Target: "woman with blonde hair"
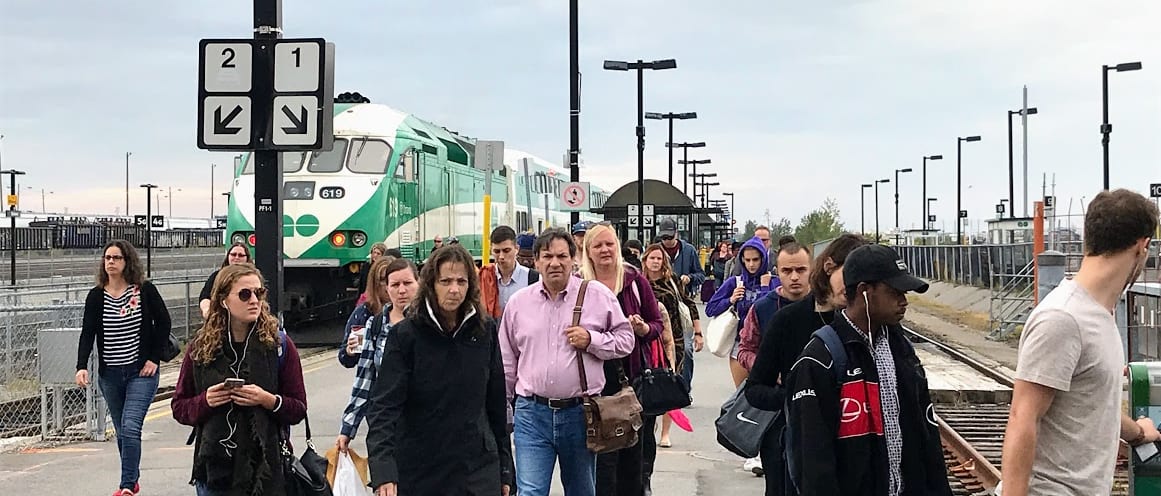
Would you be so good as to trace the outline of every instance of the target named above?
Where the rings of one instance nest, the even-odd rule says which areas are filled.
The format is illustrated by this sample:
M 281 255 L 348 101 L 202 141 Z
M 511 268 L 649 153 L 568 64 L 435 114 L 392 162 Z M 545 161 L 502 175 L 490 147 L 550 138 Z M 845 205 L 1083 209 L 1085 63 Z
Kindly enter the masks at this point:
M 224 267 L 216 279 L 206 322 L 187 346 L 171 407 L 174 417 L 179 423 L 196 427 L 191 481 L 200 496 L 235 494 L 284 494 L 286 488 L 280 453 L 288 444 L 288 428 L 306 417 L 306 395 L 298 351 L 270 311 L 261 273 L 249 263 Z
M 651 286 L 643 273 L 622 259 L 620 243 L 613 228 L 605 224 L 596 224 L 588 228 L 584 238 L 584 246 L 580 272 L 584 279 L 600 282 L 616 294 L 621 307 L 637 337 L 634 350 L 624 359 L 605 361 L 604 368 L 606 378 L 604 395 L 613 394 L 620 389 L 620 379 L 623 374 L 631 382 L 642 373 L 645 353 L 653 341 L 661 338 L 664 322 Z M 643 443 L 638 442 L 634 446 L 610 453 L 597 455 L 596 494 L 616 496 L 639 496 L 644 493 L 643 460 Z

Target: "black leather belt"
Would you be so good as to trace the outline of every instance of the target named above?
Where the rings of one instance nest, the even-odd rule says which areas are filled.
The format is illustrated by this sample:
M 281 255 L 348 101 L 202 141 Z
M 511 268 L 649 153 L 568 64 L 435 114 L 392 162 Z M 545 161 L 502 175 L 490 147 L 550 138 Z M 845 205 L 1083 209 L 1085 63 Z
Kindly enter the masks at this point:
M 562 409 L 571 408 L 582 404 L 583 399 L 578 397 L 563 399 L 551 399 L 535 395 L 531 395 L 526 397 L 536 402 L 554 409 Z

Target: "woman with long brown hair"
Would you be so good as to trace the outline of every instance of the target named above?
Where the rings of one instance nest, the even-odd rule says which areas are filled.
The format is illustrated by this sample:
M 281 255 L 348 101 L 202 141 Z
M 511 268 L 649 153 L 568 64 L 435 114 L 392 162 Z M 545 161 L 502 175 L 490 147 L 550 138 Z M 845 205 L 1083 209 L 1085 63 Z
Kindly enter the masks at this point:
M 340 434 L 336 441 L 337 448 L 344 453 L 348 450 L 350 440 L 356 435 L 358 427 L 365 416 L 366 406 L 384 356 L 386 337 L 393 327 L 405 318 L 405 313 L 416 293 L 418 285 L 416 267 L 408 259 L 383 257 L 373 263 L 369 272 L 372 276 L 368 286 L 366 306 L 374 312 L 366 327 L 367 331 L 359 350 L 355 379 L 350 398 L 342 416 Z
M 306 393 L 297 349 L 270 311 L 261 273 L 249 263 L 224 267 L 216 279 L 206 322 L 187 346 L 171 407 L 174 417 L 179 423 L 196 427 L 191 481 L 200 496 L 244 494 L 285 494 L 285 482 L 280 455 L 290 425 L 300 422 L 306 415 Z
M 421 271 L 419 290 L 404 319 L 387 334 L 384 353 L 367 414 L 370 427 L 367 437 L 371 484 L 379 496 L 452 494 L 505 495 L 513 483 L 512 445 L 507 428 L 507 407 L 505 377 L 495 322 L 486 316 L 481 306 L 478 274 L 472 256 L 459 244 L 451 244 L 433 252 Z
M 386 299 L 381 297 L 380 288 L 384 283 L 375 277 L 368 277 L 373 273 L 373 266 L 380 261 L 388 263 L 396 258 L 385 254 L 387 248 L 381 243 L 376 243 L 372 250 L 372 261 L 364 267 L 371 267 L 361 277 L 365 289 L 358 301 L 357 305 L 348 318 L 345 328 L 342 343 L 338 351 L 338 360 L 345 368 L 354 368 L 358 363 L 366 331 L 370 324 L 372 318 L 380 312 Z M 375 302 L 370 302 L 371 295 L 375 295 Z
M 120 486 L 113 496 L 135 496 L 140 490 L 141 431 L 144 419 L 158 387 L 158 367 L 171 329 L 171 320 L 163 299 L 155 286 L 146 280 L 137 252 L 128 241 L 111 240 L 104 248 L 96 286 L 90 290 L 86 298 L 77 357 L 75 382 L 83 388 L 90 384 L 88 365 L 95 338 L 98 347 L 99 386 L 106 401 L 116 434 L 121 467 Z

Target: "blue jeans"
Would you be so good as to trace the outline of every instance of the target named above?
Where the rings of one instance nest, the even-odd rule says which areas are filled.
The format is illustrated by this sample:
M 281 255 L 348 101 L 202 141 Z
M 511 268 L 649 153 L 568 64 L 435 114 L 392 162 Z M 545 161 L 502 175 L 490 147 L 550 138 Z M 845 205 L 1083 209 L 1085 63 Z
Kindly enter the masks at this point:
M 694 369 L 694 341 L 695 337 L 693 331 L 683 335 L 685 345 L 684 352 L 684 359 L 681 368 L 677 373 L 684 379 L 692 392 L 692 381 Z
M 524 496 L 548 496 L 551 486 L 554 464 L 559 459 L 561 470 L 561 480 L 566 496 L 596 496 L 596 455 L 587 449 L 583 406 L 577 406 L 565 409 L 554 409 L 523 397 L 518 397 L 515 405 L 514 426 L 515 461 L 518 493 Z
M 116 434 L 121 466 L 121 477 L 120 488 L 132 490 L 140 478 L 141 438 L 143 422 L 150 405 L 157 391 L 159 378 L 157 373 L 150 377 L 140 377 L 140 366 L 124 366 L 108 367 L 103 374 L 99 374 L 98 383 L 108 408 Z

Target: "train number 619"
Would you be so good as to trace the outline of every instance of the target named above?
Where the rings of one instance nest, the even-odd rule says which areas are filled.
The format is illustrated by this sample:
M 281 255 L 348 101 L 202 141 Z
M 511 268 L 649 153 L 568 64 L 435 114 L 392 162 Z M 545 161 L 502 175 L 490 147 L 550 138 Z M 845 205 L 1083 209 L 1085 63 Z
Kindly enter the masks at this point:
M 345 194 L 345 190 L 341 187 L 324 187 L 319 190 L 319 197 L 322 199 L 340 199 L 344 198 Z

